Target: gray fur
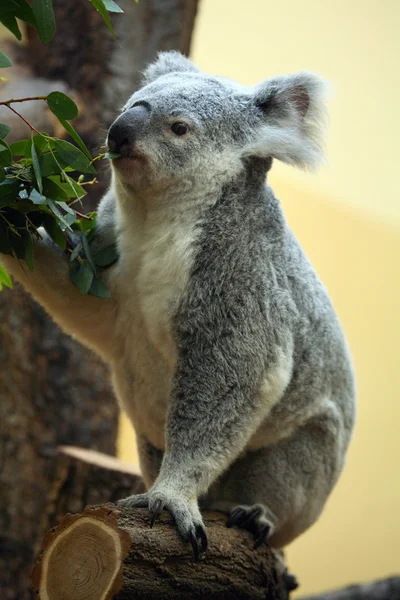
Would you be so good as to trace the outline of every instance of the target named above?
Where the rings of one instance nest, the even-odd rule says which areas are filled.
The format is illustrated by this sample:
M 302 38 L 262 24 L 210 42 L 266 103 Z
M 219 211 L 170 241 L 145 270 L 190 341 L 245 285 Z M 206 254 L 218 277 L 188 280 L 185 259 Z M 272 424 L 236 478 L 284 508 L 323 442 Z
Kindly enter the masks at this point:
M 94 300 L 82 296 L 80 311 L 74 300 L 74 314 L 60 319 L 61 294 L 41 291 L 51 274 L 40 262 L 32 275 L 22 275 L 7 257 L 7 266 L 68 330 L 100 353 L 111 364 L 116 394 L 135 425 L 142 470 L 149 491 L 122 501 L 129 505 L 148 507 L 153 518 L 165 507 L 174 515 L 179 532 L 197 548 L 196 538 L 206 539 L 198 504 L 232 513 L 229 524 L 247 525 L 261 542 L 267 535 L 277 548 L 288 543 L 315 522 L 343 467 L 354 421 L 354 383 L 348 349 L 329 297 L 288 226 L 279 203 L 264 180 L 274 158 L 309 169 L 322 159 L 322 135 L 325 112 L 322 97 L 325 87 L 319 78 L 307 73 L 273 79 L 251 88 L 199 72 L 190 61 L 177 53 L 164 53 L 145 73 L 144 86 L 129 100 L 118 123 L 135 139 L 125 157 L 113 162 L 113 185 L 99 207 L 97 247 L 117 241 L 121 259 L 104 275 L 113 297 L 102 312 L 102 329 L 107 335 L 91 334 L 86 317 Z M 147 106 L 145 126 L 131 130 L 130 108 Z M 187 121 L 190 131 L 179 138 L 170 129 L 174 121 Z M 67 296 L 75 293 L 66 279 L 60 289 L 68 312 Z

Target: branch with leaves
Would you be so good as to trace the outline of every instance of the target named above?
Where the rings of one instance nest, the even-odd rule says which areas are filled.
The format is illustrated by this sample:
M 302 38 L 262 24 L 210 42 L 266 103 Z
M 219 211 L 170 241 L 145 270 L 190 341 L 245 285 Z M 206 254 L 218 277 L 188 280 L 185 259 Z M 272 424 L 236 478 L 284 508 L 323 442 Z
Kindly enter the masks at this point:
M 117 259 L 116 246 L 110 246 L 93 255 L 90 244 L 95 236 L 96 214 L 83 215 L 76 208 L 87 193 L 85 188 L 96 183 L 94 162 L 100 159 L 109 158 L 109 154 L 101 154 L 93 158 L 83 141 L 70 122 L 78 116 L 78 108 L 73 100 L 61 92 L 53 92 L 48 95 L 5 100 L 0 103 L 24 121 L 31 131 L 31 137 L 8 145 L 5 139 L 11 130 L 8 125 L 0 123 L 0 253 L 12 255 L 16 259 L 24 261 L 28 269 L 34 270 L 34 241 L 41 236 L 39 229 L 43 228 L 59 247 L 69 254 L 71 280 L 82 294 L 90 294 L 102 297 L 109 297 L 109 292 L 99 277 L 101 270 L 111 265 Z M 54 35 L 55 27 L 52 0 L 32 0 L 32 7 L 24 0 L 13 0 L 0 6 L 0 20 L 18 39 L 22 38 L 17 19 L 36 27 L 42 42 L 49 43 Z M 23 116 L 14 105 L 29 101 L 46 102 L 48 107 L 77 146 L 62 139 L 58 139 L 40 131 Z M 112 0 L 89 0 L 100 14 L 113 34 L 109 12 L 122 13 L 122 9 Z M 12 287 L 11 279 L 5 269 L 0 264 L 0 291 L 3 285 Z M 11 61 L 4 53 L 0 52 L 0 68 L 12 67 Z

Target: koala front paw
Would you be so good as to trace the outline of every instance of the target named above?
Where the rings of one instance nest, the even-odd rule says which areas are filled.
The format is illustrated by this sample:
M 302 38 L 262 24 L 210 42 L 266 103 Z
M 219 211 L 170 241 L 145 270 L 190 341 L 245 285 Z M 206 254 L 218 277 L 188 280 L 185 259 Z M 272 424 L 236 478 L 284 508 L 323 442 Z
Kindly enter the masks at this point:
M 174 518 L 178 531 L 183 539 L 191 542 L 196 562 L 199 558 L 200 550 L 198 541 L 200 540 L 202 553 L 206 551 L 208 542 L 205 528 L 203 522 L 196 500 L 189 500 L 173 492 L 160 488 L 153 488 L 144 494 L 134 495 L 122 500 L 118 501 L 117 505 L 133 508 L 148 508 L 150 515 L 150 526 L 152 527 L 156 519 L 164 508 L 168 510 Z

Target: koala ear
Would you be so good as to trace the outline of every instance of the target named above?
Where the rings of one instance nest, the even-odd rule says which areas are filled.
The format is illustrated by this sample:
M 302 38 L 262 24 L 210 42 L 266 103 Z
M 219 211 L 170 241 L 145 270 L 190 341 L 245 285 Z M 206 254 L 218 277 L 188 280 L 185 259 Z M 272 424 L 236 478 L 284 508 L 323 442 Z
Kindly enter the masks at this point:
M 163 75 L 174 72 L 197 72 L 199 71 L 192 61 L 179 52 L 177 51 L 168 51 L 159 53 L 157 59 L 147 67 L 143 73 L 143 84 L 145 85 L 153 81 Z
M 254 143 L 250 142 L 246 152 L 262 156 L 271 156 L 304 169 L 313 169 L 324 159 L 323 144 L 327 115 L 325 102 L 328 86 L 320 77 L 308 72 L 302 72 L 292 75 L 272 78 L 255 87 L 252 100 L 263 115 L 264 123 Z

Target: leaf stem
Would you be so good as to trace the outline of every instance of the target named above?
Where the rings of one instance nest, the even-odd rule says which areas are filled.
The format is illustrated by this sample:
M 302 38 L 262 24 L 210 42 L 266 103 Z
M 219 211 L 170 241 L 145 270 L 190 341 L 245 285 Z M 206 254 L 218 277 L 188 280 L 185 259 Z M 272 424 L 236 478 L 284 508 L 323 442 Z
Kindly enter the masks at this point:
M 46 100 L 48 96 L 34 96 L 36 97 L 32 97 L 16 98 L 18 99 L 13 98 L 5 101 L 0 101 L 0 105 L 8 105 L 12 103 L 25 102 L 25 101 L 42 100 Z
M 47 139 L 48 138 L 39 131 L 30 123 L 17 111 L 8 104 L 6 104 L 7 107 L 24 121 L 32 131 L 34 131 L 38 134 L 45 139 Z

